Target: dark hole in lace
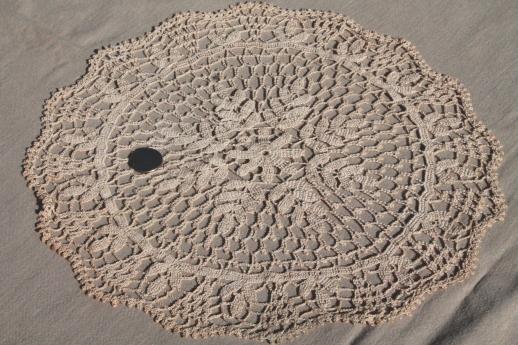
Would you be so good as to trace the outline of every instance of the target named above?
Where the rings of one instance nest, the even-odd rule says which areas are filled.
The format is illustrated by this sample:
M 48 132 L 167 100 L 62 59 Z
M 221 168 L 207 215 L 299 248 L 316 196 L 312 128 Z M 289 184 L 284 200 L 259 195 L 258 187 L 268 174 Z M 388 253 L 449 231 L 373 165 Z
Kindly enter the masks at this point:
M 151 171 L 157 168 L 162 164 L 163 160 L 162 154 L 158 151 L 154 149 L 145 147 L 136 149 L 129 154 L 128 159 L 128 163 L 131 168 L 138 172 L 142 173 Z

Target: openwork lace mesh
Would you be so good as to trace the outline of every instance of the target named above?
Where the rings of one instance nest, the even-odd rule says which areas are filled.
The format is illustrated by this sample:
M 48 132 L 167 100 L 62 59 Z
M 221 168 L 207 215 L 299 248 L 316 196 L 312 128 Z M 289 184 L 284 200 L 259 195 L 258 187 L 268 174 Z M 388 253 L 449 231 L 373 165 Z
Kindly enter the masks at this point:
M 475 117 L 468 94 L 456 80 L 433 72 L 408 42 L 367 31 L 341 15 L 311 10 L 292 11 L 265 4 L 240 4 L 215 13 L 184 12 L 176 15 L 145 35 L 101 50 L 90 59 L 87 73 L 74 85 L 58 90 L 46 103 L 41 136 L 28 151 L 24 174 L 43 203 L 37 227 L 44 241 L 69 260 L 85 292 L 105 302 L 139 307 L 168 329 L 189 336 L 233 335 L 276 342 L 325 322 L 377 323 L 411 311 L 426 293 L 464 278 L 474 267 L 475 253 L 484 231 L 504 214 L 504 201 L 495 178 L 502 155 L 499 143 Z M 128 154 L 142 146 L 160 151 L 164 164 L 151 172 L 139 173 L 128 166 Z

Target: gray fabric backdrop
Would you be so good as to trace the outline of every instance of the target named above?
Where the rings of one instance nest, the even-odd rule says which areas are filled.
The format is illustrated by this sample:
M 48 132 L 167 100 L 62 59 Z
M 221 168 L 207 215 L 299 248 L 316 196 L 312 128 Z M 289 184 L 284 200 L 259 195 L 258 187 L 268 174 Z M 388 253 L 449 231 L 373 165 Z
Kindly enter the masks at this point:
M 34 230 L 36 200 L 21 176 L 21 162 L 26 148 L 40 131 L 39 118 L 43 102 L 55 88 L 70 84 L 85 71 L 86 61 L 95 48 L 139 35 L 174 12 L 187 9 L 210 10 L 226 6 L 230 1 L 141 1 L 72 1 L 0 0 L 0 305 L 0 344 L 237 344 L 252 343 L 229 337 L 200 340 L 183 339 L 162 329 L 142 312 L 124 307 L 113 308 L 87 297 L 80 291 L 67 262 L 41 243 Z M 505 148 L 505 161 L 499 173 L 509 205 L 507 220 L 492 228 L 484 240 L 476 273 L 469 280 L 429 297 L 414 315 L 376 327 L 339 324 L 324 326 L 295 340 L 292 344 L 471 344 L 518 344 L 518 194 L 518 1 L 441 1 L 338 1 L 299 0 L 273 2 L 289 8 L 311 8 L 331 10 L 345 14 L 369 29 L 406 38 L 415 44 L 425 58 L 435 69 L 459 78 L 472 93 L 474 106 L 480 117 L 502 142 Z

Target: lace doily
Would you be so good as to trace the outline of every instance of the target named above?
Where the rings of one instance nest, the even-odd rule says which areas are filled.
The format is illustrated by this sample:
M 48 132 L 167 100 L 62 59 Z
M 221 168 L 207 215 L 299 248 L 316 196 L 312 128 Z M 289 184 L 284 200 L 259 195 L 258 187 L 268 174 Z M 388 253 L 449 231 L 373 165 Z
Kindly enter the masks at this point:
M 45 105 L 42 134 L 29 150 L 24 174 L 42 203 L 38 225 L 43 241 L 69 260 L 84 291 L 102 301 L 139 307 L 167 329 L 189 336 L 234 335 L 273 342 L 290 337 L 319 324 L 338 321 L 373 324 L 411 311 L 427 293 L 464 278 L 473 270 L 477 246 L 488 227 L 503 216 L 505 204 L 495 178 L 502 153 L 499 143 L 474 116 L 469 96 L 460 82 L 431 70 L 409 42 L 367 31 L 339 14 L 308 10 L 286 10 L 268 4 L 240 4 L 215 13 L 184 12 L 173 16 L 146 35 L 100 50 L 90 59 L 87 73 L 75 84 L 56 91 Z M 131 168 L 127 158 L 140 147 L 158 150 L 160 166 L 142 173 Z

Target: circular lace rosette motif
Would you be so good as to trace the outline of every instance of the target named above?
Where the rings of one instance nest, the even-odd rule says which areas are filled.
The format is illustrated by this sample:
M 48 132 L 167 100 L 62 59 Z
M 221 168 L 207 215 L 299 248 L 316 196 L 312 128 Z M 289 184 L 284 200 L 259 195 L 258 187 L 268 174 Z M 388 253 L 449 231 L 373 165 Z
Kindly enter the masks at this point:
M 90 59 L 88 72 L 74 85 L 57 91 L 46 104 L 43 133 L 29 151 L 24 173 L 43 204 L 38 227 L 44 241 L 70 260 L 84 291 L 102 300 L 142 308 L 167 329 L 189 336 L 234 335 L 276 342 L 318 324 L 337 321 L 376 323 L 410 311 L 426 293 L 463 278 L 473 269 L 476 249 L 485 230 L 503 215 L 505 205 L 495 177 L 502 153 L 498 142 L 474 116 L 468 94 L 457 81 L 431 71 L 408 42 L 366 31 L 341 15 L 309 10 L 291 11 L 264 4 L 242 4 L 217 13 L 179 13 L 144 36 L 102 50 Z M 164 160 L 158 168 L 142 173 L 128 166 L 128 155 L 142 147 L 158 151 Z

